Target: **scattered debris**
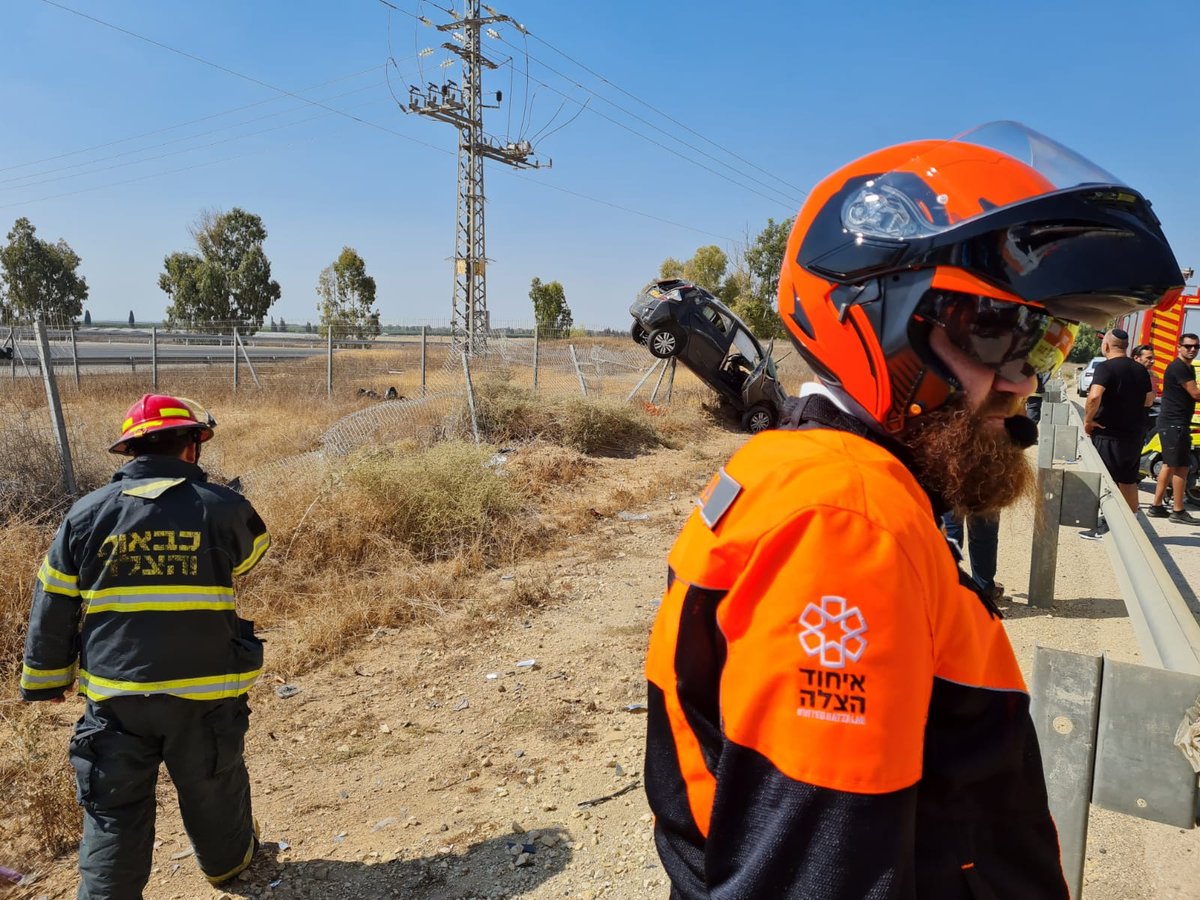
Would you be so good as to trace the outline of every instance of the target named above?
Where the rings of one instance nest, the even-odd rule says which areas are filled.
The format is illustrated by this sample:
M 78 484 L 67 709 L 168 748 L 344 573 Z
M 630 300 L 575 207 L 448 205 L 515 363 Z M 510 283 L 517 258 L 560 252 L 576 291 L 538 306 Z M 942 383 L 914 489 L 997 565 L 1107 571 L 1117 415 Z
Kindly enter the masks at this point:
M 382 723 L 379 727 L 379 731 L 384 734 L 390 734 L 392 729 L 388 723 Z
M 393 817 L 387 817 L 376 822 L 372 827 L 372 831 L 378 831 L 388 827 L 396 823 L 397 819 Z
M 619 511 L 617 514 L 617 518 L 623 521 L 631 522 L 636 521 L 648 521 L 651 516 L 647 513 L 637 514 L 627 511 Z
M 281 839 L 277 843 L 278 848 L 281 850 L 288 850 L 291 846 L 287 840 Z
M 633 713 L 642 712 L 646 712 L 648 709 L 647 704 L 643 703 L 633 703 L 624 707 L 625 711 Z
M 499 679 L 500 674 L 496 672 L 491 672 L 493 673 L 489 673 L 485 676 L 486 680 L 491 681 Z
M 617 777 L 624 777 L 625 773 L 623 767 L 619 764 L 614 765 L 614 772 Z
M 273 889 L 279 887 L 283 882 L 282 877 L 273 881 L 269 882 L 268 887 Z
M 276 687 L 275 692 L 280 699 L 287 699 L 294 696 L 299 693 L 301 689 L 297 686 L 290 684 L 284 684 Z
M 0 877 L 15 884 L 19 884 L 22 881 L 24 876 L 20 873 L 3 866 L 0 866 Z
M 171 860 L 180 860 L 192 856 L 194 853 L 194 848 L 190 846 L 186 849 L 171 855 Z
M 531 658 L 516 662 L 515 665 L 518 668 L 527 668 L 531 670 L 535 670 L 539 668 L 536 659 Z
M 470 705 L 469 701 L 467 697 L 462 697 L 457 704 L 453 707 L 453 711 L 461 711 L 467 709 Z

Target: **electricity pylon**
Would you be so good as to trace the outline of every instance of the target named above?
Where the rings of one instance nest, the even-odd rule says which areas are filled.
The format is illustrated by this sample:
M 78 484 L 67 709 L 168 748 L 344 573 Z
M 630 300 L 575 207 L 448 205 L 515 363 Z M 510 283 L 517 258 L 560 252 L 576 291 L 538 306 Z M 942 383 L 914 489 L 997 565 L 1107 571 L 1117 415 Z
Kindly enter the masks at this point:
M 496 23 L 511 22 L 519 29 L 525 30 L 510 17 L 488 8 L 489 16 L 480 16 L 481 0 L 464 0 L 465 15 L 452 22 L 435 26 L 438 31 L 450 33 L 453 39 L 440 46 L 462 58 L 463 80 L 461 87 L 450 79 L 441 86 L 429 83 L 424 89 L 410 84 L 408 111 L 449 123 L 458 128 L 457 215 L 451 326 L 455 345 L 474 353 L 484 349 L 489 325 L 486 298 L 484 159 L 491 159 L 516 168 L 541 168 L 542 164 L 532 159 L 534 151 L 529 141 L 501 143 L 483 132 L 483 111 L 486 107 L 481 98 L 482 68 L 495 69 L 498 65 L 487 58 L 481 50 L 481 30 Z M 496 93 L 497 103 L 503 98 L 500 92 Z

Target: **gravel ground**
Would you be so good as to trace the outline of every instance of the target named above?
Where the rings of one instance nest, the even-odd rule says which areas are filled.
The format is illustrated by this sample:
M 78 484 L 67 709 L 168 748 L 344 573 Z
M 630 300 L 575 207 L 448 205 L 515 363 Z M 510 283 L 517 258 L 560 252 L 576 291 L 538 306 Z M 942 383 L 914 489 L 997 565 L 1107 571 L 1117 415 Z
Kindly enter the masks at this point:
M 465 613 L 449 613 L 431 626 L 403 631 L 381 629 L 334 664 L 296 679 L 297 692 L 284 700 L 269 677 L 251 695 L 255 712 L 247 753 L 265 846 L 249 871 L 225 891 L 209 890 L 195 870 L 168 783 L 161 787 L 158 838 L 147 900 L 231 900 L 236 896 L 348 900 L 401 897 L 413 900 L 665 898 L 669 890 L 653 847 L 651 819 L 641 787 L 644 683 L 641 669 L 646 639 L 663 585 L 666 554 L 699 488 L 740 439 L 728 436 L 703 449 L 705 474 L 675 495 L 655 487 L 655 473 L 685 460 L 668 454 L 617 476 L 645 504 L 629 506 L 635 517 L 598 517 L 594 530 L 548 558 L 492 577 L 480 590 L 504 592 L 523 580 L 546 583 L 549 600 L 539 608 L 515 608 L 505 622 L 478 622 Z M 1032 515 L 1019 509 L 1005 514 L 1001 528 L 999 580 L 1009 589 L 1006 625 L 1027 676 L 1037 644 L 1137 662 L 1138 650 L 1102 543 L 1079 541 L 1073 529 L 1061 529 L 1054 615 L 1026 606 Z M 1090 822 L 1085 900 L 1200 899 L 1200 835 L 1094 809 Z M 0 897 L 59 900 L 74 896 L 73 857 L 46 866 L 36 884 Z M 63 744 L 74 712 L 63 710 Z

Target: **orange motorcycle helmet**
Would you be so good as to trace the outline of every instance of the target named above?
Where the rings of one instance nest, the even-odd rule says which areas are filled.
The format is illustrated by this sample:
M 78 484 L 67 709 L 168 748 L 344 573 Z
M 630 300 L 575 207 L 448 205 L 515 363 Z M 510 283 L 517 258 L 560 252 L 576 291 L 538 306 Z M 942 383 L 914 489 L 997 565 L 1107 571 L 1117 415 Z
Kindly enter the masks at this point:
M 832 173 L 814 188 L 795 221 L 785 253 L 778 290 L 779 313 L 795 345 L 823 383 L 845 403 L 895 434 L 912 418 L 941 406 L 962 387 L 928 344 L 932 329 L 941 327 L 954 345 L 1011 382 L 1050 374 L 1066 359 L 1081 321 L 1100 327 L 1131 309 L 1169 303 L 1184 287 L 1180 267 L 1146 198 L 1068 148 L 1014 122 L 982 126 L 951 140 L 908 142 L 869 154 Z

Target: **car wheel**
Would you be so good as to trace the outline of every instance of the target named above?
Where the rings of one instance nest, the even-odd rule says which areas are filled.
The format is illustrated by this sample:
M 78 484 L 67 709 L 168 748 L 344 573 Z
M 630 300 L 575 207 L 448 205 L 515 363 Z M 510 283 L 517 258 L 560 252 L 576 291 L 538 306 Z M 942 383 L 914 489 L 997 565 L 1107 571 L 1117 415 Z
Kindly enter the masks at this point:
M 763 404 L 758 404 L 747 410 L 742 419 L 742 427 L 749 433 L 756 434 L 774 427 L 776 423 L 776 412 L 770 407 Z
M 658 358 L 668 358 L 678 355 L 683 343 L 682 336 L 679 330 L 673 326 L 665 326 L 649 333 L 647 340 L 647 345 L 652 355 Z
M 631 328 L 631 337 L 638 345 L 646 346 L 648 342 L 648 334 L 639 322 L 635 320 Z

